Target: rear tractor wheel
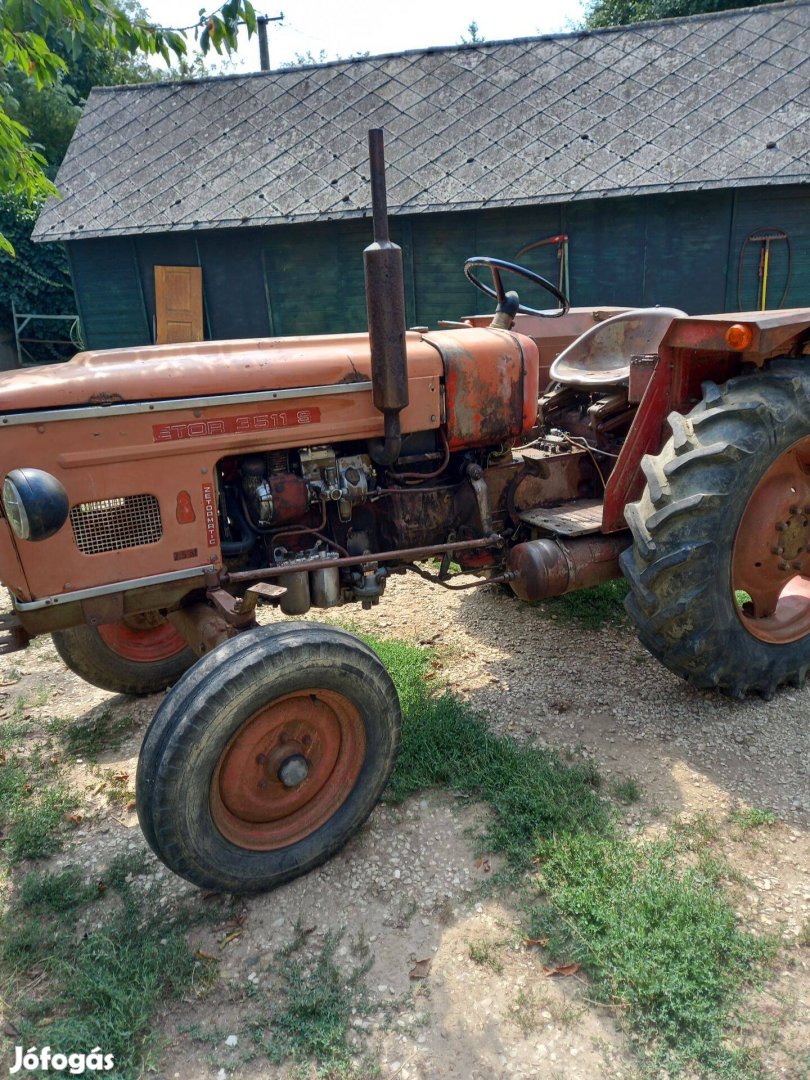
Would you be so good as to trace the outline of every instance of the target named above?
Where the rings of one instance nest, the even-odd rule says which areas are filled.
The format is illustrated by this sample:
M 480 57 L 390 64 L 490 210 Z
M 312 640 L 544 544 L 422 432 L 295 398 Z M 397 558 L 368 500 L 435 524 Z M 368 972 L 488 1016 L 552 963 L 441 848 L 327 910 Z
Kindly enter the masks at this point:
M 55 632 L 51 635 L 58 653 L 69 668 L 87 682 L 116 693 L 142 695 L 160 692 L 177 681 L 180 677 L 197 659 L 196 654 L 169 622 L 155 612 L 128 617 L 120 622 L 97 626 L 81 626 Z
M 626 605 L 643 643 L 666 666 L 698 687 L 719 689 L 737 698 L 752 690 L 769 699 L 781 684 L 803 685 L 810 663 L 810 364 L 784 357 L 757 374 L 734 378 L 722 387 L 704 383 L 704 400 L 686 417 L 673 413 L 668 419 L 673 434 L 659 455 L 641 461 L 648 484 L 642 498 L 625 509 L 635 543 L 621 558 L 622 568 L 632 587 Z
M 164 699 L 144 739 L 137 772 L 137 810 L 145 837 L 156 854 L 171 870 L 204 888 L 241 893 L 261 892 L 316 867 L 340 848 L 368 817 L 387 783 L 398 750 L 401 716 L 397 693 L 386 670 L 372 650 L 348 633 L 312 623 L 286 623 L 248 631 L 211 651 L 190 670 Z

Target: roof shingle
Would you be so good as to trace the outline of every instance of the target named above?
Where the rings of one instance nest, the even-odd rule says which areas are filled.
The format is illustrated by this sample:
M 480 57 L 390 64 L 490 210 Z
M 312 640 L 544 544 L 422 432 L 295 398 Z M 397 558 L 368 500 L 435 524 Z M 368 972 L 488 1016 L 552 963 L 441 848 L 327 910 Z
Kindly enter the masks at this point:
M 373 125 L 385 128 L 390 211 L 414 213 L 729 186 L 810 183 L 810 0 L 791 0 L 779 4 L 598 31 L 370 57 L 274 72 L 93 90 L 56 180 L 63 198 L 47 202 L 35 227 L 35 239 L 49 240 L 358 217 L 370 212 L 365 130 Z

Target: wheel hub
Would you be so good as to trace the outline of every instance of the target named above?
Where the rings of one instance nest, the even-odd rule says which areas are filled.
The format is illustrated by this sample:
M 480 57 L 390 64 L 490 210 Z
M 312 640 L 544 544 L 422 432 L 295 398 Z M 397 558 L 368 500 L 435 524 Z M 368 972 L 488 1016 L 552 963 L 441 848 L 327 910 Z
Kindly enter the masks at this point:
M 810 633 L 810 437 L 796 443 L 780 456 L 766 472 L 752 494 L 742 516 L 735 541 L 732 563 L 732 586 L 737 596 L 740 614 L 746 629 L 754 636 L 768 643 L 787 644 Z
M 298 841 L 328 820 L 350 792 L 361 770 L 365 752 L 365 729 L 358 710 L 346 697 L 333 691 L 314 689 L 281 697 L 260 710 L 237 731 L 223 751 L 211 782 L 211 811 L 218 830 L 238 846 L 268 851 Z

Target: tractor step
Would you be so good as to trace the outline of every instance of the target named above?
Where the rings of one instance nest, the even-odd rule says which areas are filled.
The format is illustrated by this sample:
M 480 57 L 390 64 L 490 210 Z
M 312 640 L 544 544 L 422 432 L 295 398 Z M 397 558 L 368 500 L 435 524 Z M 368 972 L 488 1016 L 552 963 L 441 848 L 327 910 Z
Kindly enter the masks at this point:
M 521 521 L 534 527 L 556 535 L 571 537 L 596 533 L 601 530 L 603 513 L 603 503 L 599 500 L 576 500 L 560 506 L 549 508 L 542 507 L 523 511 L 518 515 Z
M 30 639 L 20 622 L 18 616 L 14 613 L 0 614 L 0 655 L 16 652 L 26 648 Z

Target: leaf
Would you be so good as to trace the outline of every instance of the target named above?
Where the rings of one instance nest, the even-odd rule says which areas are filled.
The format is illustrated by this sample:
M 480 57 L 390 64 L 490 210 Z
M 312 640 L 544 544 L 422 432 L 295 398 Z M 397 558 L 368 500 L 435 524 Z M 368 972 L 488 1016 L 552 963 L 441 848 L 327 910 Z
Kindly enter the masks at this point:
M 581 969 L 581 965 L 577 963 L 570 963 L 568 964 L 552 966 L 543 966 L 543 974 L 548 977 L 560 976 L 565 977 L 574 975 Z
M 236 929 L 225 935 L 225 936 L 219 943 L 219 947 L 223 948 L 230 943 L 242 936 L 242 929 Z
M 432 958 L 428 958 L 417 961 L 409 973 L 409 978 L 414 980 L 419 979 L 426 979 L 430 973 L 432 962 Z
M 196 950 L 196 955 L 201 959 L 212 962 L 216 962 L 217 958 L 214 956 L 205 952 L 201 947 Z
M 545 947 L 548 943 L 548 937 L 543 937 L 541 938 L 523 938 L 525 947 Z

